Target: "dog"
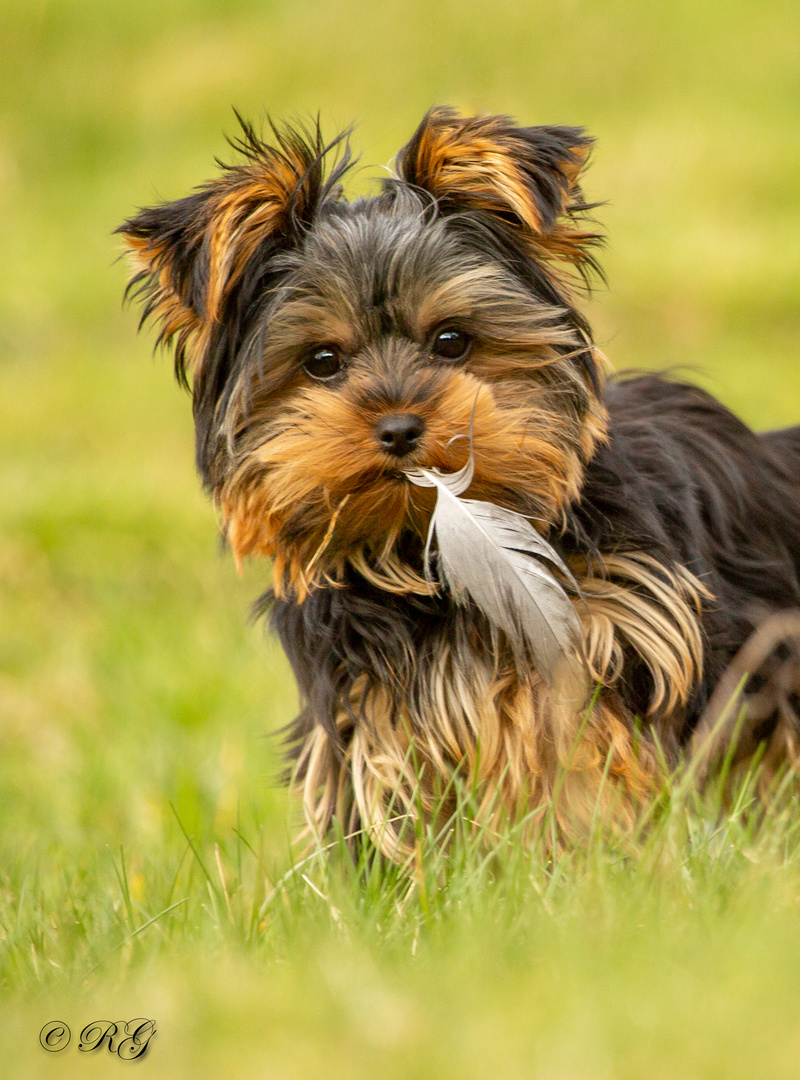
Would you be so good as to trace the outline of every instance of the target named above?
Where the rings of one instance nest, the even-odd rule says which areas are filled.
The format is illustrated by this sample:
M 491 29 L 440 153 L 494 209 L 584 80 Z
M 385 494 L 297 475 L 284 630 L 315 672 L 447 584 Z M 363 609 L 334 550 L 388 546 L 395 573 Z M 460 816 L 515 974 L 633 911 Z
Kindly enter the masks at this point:
M 521 127 L 506 116 L 465 117 L 441 106 L 427 113 L 374 197 L 347 201 L 341 184 L 352 163 L 347 132 L 326 145 L 317 127 L 273 126 L 268 141 L 242 120 L 236 162 L 185 198 L 139 211 L 119 228 L 135 266 L 129 289 L 175 353 L 177 378 L 192 391 L 198 470 L 220 513 L 224 537 L 238 565 L 251 556 L 272 559 L 272 587 L 256 605 L 280 637 L 299 686 L 303 709 L 286 736 L 309 827 L 324 836 L 335 819 L 349 834 L 361 830 L 390 858 L 407 849 L 412 825 L 447 808 L 455 775 L 474 785 L 479 816 L 531 814 L 554 803 L 559 830 L 576 836 L 599 811 L 628 821 L 692 745 L 715 685 L 763 617 L 800 605 L 800 428 L 757 435 L 700 388 L 657 375 L 613 378 L 578 305 L 581 291 L 597 273 L 601 238 L 579 184 L 593 142 L 581 127 Z M 463 467 L 469 454 L 474 468 L 469 497 L 530 521 L 576 582 L 568 601 L 577 626 L 567 690 L 547 678 L 470 597 L 453 595 L 425 550 L 436 494 L 408 478 L 415 468 L 443 477 Z M 747 692 L 760 703 L 748 740 L 775 772 L 798 761 L 798 684 L 769 670 Z

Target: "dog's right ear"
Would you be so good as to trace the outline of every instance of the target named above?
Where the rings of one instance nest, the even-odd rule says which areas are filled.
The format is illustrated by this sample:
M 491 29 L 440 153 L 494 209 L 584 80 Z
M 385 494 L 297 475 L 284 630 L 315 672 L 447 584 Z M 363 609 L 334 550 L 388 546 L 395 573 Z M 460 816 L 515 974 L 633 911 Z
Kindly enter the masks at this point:
M 177 377 L 187 385 L 189 372 L 198 377 L 215 328 L 223 323 L 246 271 L 267 265 L 271 256 L 298 243 L 325 200 L 340 197 L 339 180 L 351 162 L 345 132 L 326 147 L 317 124 L 311 132 L 298 128 L 272 126 L 274 144 L 265 143 L 238 115 L 243 134 L 230 143 L 245 159 L 237 165 L 221 165 L 224 173 L 184 198 L 140 211 L 117 229 L 128 246 L 135 271 L 126 294 L 140 300 L 143 306 L 142 323 L 152 318 L 159 326 L 157 343 L 174 344 Z M 344 150 L 329 176 L 325 177 L 324 156 L 344 140 Z M 251 285 L 255 275 L 247 273 Z

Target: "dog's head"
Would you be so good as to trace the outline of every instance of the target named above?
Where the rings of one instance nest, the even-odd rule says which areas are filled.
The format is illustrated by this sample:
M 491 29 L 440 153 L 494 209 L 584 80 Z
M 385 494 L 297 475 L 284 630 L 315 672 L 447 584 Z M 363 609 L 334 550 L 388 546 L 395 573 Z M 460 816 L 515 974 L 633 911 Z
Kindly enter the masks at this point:
M 178 377 L 192 384 L 199 470 L 221 509 L 226 536 L 237 560 L 249 555 L 275 556 L 276 587 L 300 598 L 321 578 L 341 579 L 348 563 L 390 589 L 424 588 L 412 564 L 431 511 L 430 493 L 408 483 L 402 470 L 422 466 L 451 470 L 465 463 L 467 433 L 474 408 L 475 478 L 468 494 L 555 523 L 579 489 L 584 465 L 604 430 L 600 362 L 571 294 L 570 280 L 596 269 L 591 249 L 600 239 L 580 222 L 587 208 L 577 182 L 591 143 L 579 128 L 519 127 L 505 117 L 461 118 L 447 108 L 430 111 L 396 160 L 396 174 L 375 198 L 345 201 L 340 184 L 350 160 L 344 137 L 326 147 L 318 131 L 276 130 L 270 145 L 247 126 L 235 145 L 243 159 L 186 198 L 140 212 L 120 228 L 137 264 L 131 287 L 160 327 L 159 340 L 175 345 Z

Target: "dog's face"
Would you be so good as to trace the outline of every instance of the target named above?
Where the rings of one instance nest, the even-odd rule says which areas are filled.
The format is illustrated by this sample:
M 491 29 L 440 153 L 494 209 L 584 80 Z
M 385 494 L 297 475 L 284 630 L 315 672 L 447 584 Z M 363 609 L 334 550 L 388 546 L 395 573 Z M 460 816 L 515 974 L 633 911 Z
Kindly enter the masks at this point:
M 554 523 L 578 490 L 585 462 L 604 429 L 598 396 L 601 378 L 586 327 L 570 300 L 567 271 L 591 268 L 595 234 L 581 229 L 578 219 L 585 207 L 576 181 L 590 144 L 578 128 L 518 128 L 502 117 L 462 119 L 443 109 L 431 111 L 397 159 L 397 174 L 376 198 L 347 203 L 338 184 L 348 164 L 346 151 L 325 179 L 322 139 L 286 130 L 269 147 L 245 127 L 244 161 L 183 200 L 143 211 L 121 228 L 138 264 L 134 284 L 145 298 L 145 314 L 161 320 L 161 340 L 175 340 L 179 376 L 192 375 L 199 467 L 222 512 L 225 532 L 236 558 L 265 554 L 275 558 L 276 587 L 301 598 L 322 576 L 339 580 L 349 563 L 389 589 L 424 589 L 414 564 L 430 515 L 433 496 L 408 482 L 403 470 L 421 466 L 449 471 L 464 464 L 473 410 L 475 478 L 468 494 Z

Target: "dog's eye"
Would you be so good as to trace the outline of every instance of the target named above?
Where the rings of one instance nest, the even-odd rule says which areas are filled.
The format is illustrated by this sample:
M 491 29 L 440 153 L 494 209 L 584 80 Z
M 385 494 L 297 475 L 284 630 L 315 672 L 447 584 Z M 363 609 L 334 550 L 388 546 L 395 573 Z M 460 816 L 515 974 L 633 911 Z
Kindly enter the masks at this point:
M 436 333 L 431 346 L 431 357 L 451 362 L 460 361 L 466 357 L 472 344 L 472 338 L 462 331 L 451 328 L 446 328 Z
M 324 346 L 317 349 L 307 357 L 303 365 L 306 372 L 314 379 L 324 381 L 332 379 L 341 372 L 344 365 L 343 359 L 338 349 L 332 346 Z

